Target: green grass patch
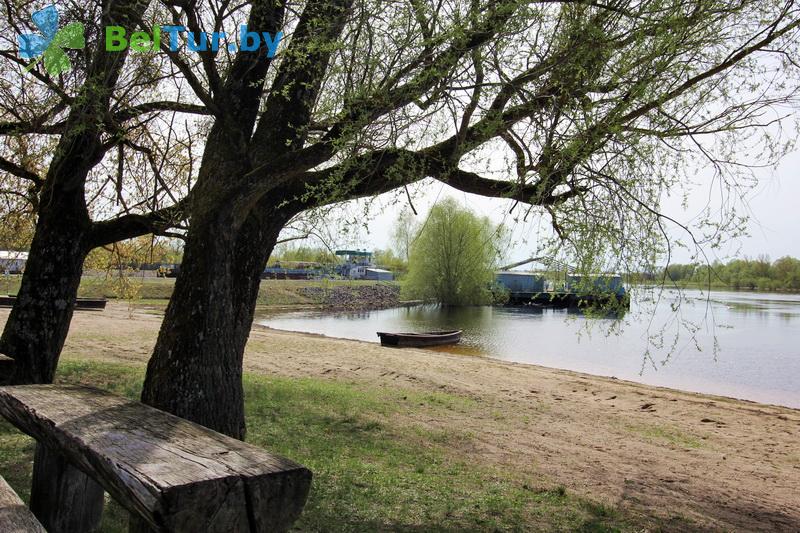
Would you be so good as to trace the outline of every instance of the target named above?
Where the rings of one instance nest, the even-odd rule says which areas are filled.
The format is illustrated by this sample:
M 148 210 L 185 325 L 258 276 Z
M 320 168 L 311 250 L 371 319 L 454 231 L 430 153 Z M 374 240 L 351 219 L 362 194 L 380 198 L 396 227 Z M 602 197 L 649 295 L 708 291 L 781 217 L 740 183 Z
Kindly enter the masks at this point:
M 410 411 L 422 415 L 419 419 L 446 421 L 448 416 L 475 413 L 483 407 L 475 400 L 440 392 L 433 393 L 317 379 L 292 379 L 246 374 L 244 379 L 249 442 L 309 466 L 315 475 L 308 503 L 296 528 L 305 531 L 615 531 L 632 529 L 615 510 L 577 496 L 538 477 L 530 468 L 500 468 L 467 451 L 474 436 L 456 427 L 426 427 L 406 416 Z M 115 364 L 66 361 L 60 365 L 57 381 L 95 386 L 135 399 L 139 394 L 145 368 Z M 23 497 L 27 499 L 34 443 L 4 422 L 0 422 L 0 472 Z M 125 531 L 127 512 L 111 502 L 104 513 L 103 531 Z
M 696 449 L 701 447 L 703 444 L 700 438 L 691 435 L 672 427 L 655 425 L 627 425 L 626 429 L 631 432 L 645 437 L 653 441 L 661 443 L 667 443 L 679 447 Z

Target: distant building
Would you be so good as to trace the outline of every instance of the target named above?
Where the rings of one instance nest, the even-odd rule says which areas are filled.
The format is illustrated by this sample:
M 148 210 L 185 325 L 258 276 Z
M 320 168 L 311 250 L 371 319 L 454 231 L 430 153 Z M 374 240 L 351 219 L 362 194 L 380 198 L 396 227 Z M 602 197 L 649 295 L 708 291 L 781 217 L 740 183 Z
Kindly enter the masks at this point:
M 392 281 L 395 275 L 390 271 L 383 269 L 377 268 L 372 261 L 372 252 L 364 250 L 338 250 L 334 253 L 338 256 L 344 257 L 344 262 L 337 267 L 337 273 L 343 277 L 353 279 L 385 281 Z
M 366 273 L 367 265 L 359 265 L 347 263 L 339 267 L 340 274 L 345 278 L 354 279 L 364 279 Z
M 24 271 L 28 258 L 28 252 L 10 251 L 0 251 L 0 273 L 19 274 Z
M 383 269 L 377 268 L 366 268 L 363 279 L 367 280 L 384 281 L 391 281 L 394 279 L 394 275 L 391 271 Z

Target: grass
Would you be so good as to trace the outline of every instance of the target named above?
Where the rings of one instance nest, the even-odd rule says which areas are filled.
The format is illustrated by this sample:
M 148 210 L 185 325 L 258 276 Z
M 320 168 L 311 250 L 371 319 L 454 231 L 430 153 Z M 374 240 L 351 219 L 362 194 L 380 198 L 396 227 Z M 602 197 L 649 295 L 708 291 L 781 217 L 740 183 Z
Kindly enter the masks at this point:
M 695 449 L 699 448 L 703 445 L 702 441 L 698 438 L 671 427 L 656 425 L 627 425 L 626 428 L 630 432 L 641 435 L 655 442 L 669 444 L 678 447 Z
M 348 280 L 262 280 L 256 305 L 263 307 L 268 306 L 286 307 L 313 306 L 319 303 L 301 293 L 304 287 L 316 287 L 331 288 L 342 285 L 351 286 L 377 283 L 373 281 Z M 171 278 L 142 277 L 134 276 L 131 281 L 138 287 L 138 294 L 132 302 L 137 306 L 164 306 L 172 295 L 175 279 Z M 77 295 L 81 297 L 118 299 L 118 293 L 113 280 L 107 280 L 103 275 L 84 275 Z M 17 294 L 21 276 L 0 276 L 0 294 Z
M 456 429 L 429 429 L 402 415 L 411 411 L 424 415 L 420 419 L 433 419 L 460 414 L 468 415 L 483 407 L 474 400 L 440 392 L 428 393 L 398 388 L 381 388 L 328 380 L 278 378 L 246 373 L 245 384 L 248 441 L 306 465 L 315 473 L 308 503 L 296 528 L 305 531 L 597 531 L 630 530 L 629 524 L 613 509 L 571 493 L 561 486 L 551 484 L 524 465 L 511 470 L 493 465 L 468 452 L 473 435 Z M 67 361 L 62 363 L 56 381 L 90 385 L 135 398 L 139 395 L 144 369 L 116 364 Z M 0 422 L 0 473 L 27 500 L 34 443 L 5 422 Z M 127 513 L 111 501 L 104 514 L 103 531 L 126 531 Z

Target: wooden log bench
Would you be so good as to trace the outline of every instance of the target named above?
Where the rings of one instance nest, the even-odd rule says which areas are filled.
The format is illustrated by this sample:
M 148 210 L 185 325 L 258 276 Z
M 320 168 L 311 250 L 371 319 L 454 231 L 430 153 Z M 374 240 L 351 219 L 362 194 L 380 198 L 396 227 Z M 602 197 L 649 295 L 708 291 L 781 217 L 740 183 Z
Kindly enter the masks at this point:
M 131 531 L 207 532 L 284 531 L 298 518 L 306 501 L 311 481 L 311 472 L 302 465 L 143 404 L 88 387 L 51 385 L 0 386 L 0 413 L 20 430 L 37 440 L 31 495 L 31 509 L 49 533 L 94 531 L 100 523 L 104 490 L 131 513 Z
M 1 476 L 0 479 L 0 533 L 47 533 L 42 526 L 20 498 Z

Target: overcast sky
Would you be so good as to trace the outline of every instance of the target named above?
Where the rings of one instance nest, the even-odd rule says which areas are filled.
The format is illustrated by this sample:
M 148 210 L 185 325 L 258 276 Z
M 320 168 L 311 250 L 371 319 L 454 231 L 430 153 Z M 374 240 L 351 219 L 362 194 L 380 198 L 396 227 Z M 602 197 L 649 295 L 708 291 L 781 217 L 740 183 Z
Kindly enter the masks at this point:
M 784 158 L 776 170 L 770 169 L 758 170 L 759 184 L 751 193 L 749 203 L 751 218 L 749 222 L 749 236 L 735 241 L 715 254 L 724 260 L 733 255 L 755 257 L 765 253 L 773 260 L 786 255 L 800 258 L 800 174 L 800 151 L 795 151 Z M 420 193 L 414 198 L 414 204 L 419 213 L 419 219 L 423 220 L 430 207 L 439 199 L 451 196 L 481 214 L 488 216 L 497 222 L 509 221 L 506 215 L 511 204 L 505 200 L 492 199 L 466 194 L 434 181 L 428 181 Z M 371 218 L 368 231 L 364 230 L 348 245 L 369 249 L 389 247 L 392 228 L 399 212 L 405 201 L 393 201 L 397 196 L 384 195 L 370 208 Z M 665 213 L 681 221 L 687 221 L 698 215 L 708 197 L 707 182 L 699 186 L 691 196 L 688 210 L 684 210 L 677 198 L 665 199 L 663 208 Z M 512 260 L 529 257 L 535 248 L 535 242 L 522 243 L 522 238 L 535 239 L 538 221 L 524 225 L 515 225 L 514 234 L 517 243 L 507 256 Z M 687 262 L 690 258 L 688 253 L 679 251 L 673 258 L 673 262 Z M 353 208 L 350 213 L 359 213 L 361 208 Z M 712 260 L 715 253 L 709 250 Z
M 750 237 L 741 240 L 741 251 L 743 255 L 754 256 L 766 253 L 773 260 L 786 255 L 800 258 L 800 151 L 795 151 L 784 158 L 776 171 L 763 172 L 759 185 L 750 202 L 753 216 L 749 225 Z

